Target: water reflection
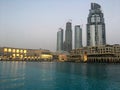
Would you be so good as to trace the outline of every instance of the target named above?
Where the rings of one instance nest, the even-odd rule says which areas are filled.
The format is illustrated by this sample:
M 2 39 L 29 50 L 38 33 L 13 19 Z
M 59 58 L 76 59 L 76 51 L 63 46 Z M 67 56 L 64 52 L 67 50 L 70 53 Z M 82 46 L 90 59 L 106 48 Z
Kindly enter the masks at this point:
M 26 63 L 25 62 L 11 61 L 5 61 L 7 62 L 3 61 L 3 63 L 1 60 L 0 65 L 0 90 L 10 89 L 9 90 L 11 89 L 12 90 L 12 89 L 21 88 L 23 87 L 25 82 L 24 83 L 25 75 L 25 65 Z
M 4 90 L 8 89 L 15 90 L 17 89 L 22 90 L 62 90 L 119 90 L 120 86 L 120 77 L 119 79 L 120 73 L 119 71 L 120 65 L 100 64 L 96 64 L 78 63 L 67 63 L 49 62 L 0 62 L 0 90 Z

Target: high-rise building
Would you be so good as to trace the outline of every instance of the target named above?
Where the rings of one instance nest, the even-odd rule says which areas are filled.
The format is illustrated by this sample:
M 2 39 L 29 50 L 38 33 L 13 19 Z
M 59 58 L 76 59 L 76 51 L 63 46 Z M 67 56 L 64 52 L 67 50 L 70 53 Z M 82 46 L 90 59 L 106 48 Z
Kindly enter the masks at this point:
M 61 28 L 59 28 L 59 31 L 57 33 L 57 51 L 62 51 L 63 49 L 63 29 Z
M 89 14 L 87 20 L 87 46 L 91 46 L 104 45 L 106 44 L 106 36 L 105 29 L 104 16 L 102 12 L 101 7 L 99 4 L 95 3 L 91 3 L 91 9 L 89 10 Z
M 76 25 L 75 28 L 75 36 L 74 41 L 75 49 L 78 48 L 82 47 L 82 27 L 81 29 L 80 25 Z
M 65 41 L 64 46 L 65 51 L 70 52 L 72 49 L 72 23 L 71 22 L 67 22 L 66 25 L 65 37 Z

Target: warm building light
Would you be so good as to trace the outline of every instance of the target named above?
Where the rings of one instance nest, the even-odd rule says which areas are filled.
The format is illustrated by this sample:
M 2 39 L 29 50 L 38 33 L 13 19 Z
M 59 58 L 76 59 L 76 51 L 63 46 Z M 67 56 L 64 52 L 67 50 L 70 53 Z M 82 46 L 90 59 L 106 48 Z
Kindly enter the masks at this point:
M 87 55 L 84 55 L 84 62 L 88 61 L 87 60 Z
M 13 57 L 15 57 L 15 54 L 13 54 Z
M 67 60 L 67 55 L 61 54 L 59 56 L 59 60 Z
M 21 53 L 23 53 L 23 50 L 20 50 Z
M 19 49 L 17 49 L 16 52 L 19 53 Z
M 17 54 L 15 55 L 19 57 L 19 54 Z
M 4 48 L 4 52 L 7 52 L 7 48 Z
M 21 58 L 23 58 L 23 55 L 20 55 Z
M 85 52 L 84 55 L 84 62 L 88 61 L 87 60 L 87 52 Z
M 24 53 L 28 52 L 26 51 L 28 50 L 24 50 Z
M 12 52 L 15 53 L 15 49 L 13 49 Z
M 8 52 L 11 52 L 11 49 L 8 49 Z
M 42 54 L 41 57 L 43 59 L 51 59 L 52 57 L 52 55 L 44 54 Z

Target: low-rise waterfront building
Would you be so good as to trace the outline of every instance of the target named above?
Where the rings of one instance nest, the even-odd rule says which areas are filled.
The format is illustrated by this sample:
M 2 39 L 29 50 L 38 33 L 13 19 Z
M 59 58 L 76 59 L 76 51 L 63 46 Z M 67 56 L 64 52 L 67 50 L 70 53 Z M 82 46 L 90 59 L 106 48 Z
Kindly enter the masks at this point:
M 0 50 L 0 59 L 3 60 L 52 60 L 53 57 L 52 56 L 51 52 L 49 50 L 41 49 L 26 49 L 20 48 L 6 47 L 1 47 Z
M 107 45 L 93 46 L 89 46 L 77 49 L 72 50 L 69 57 L 69 60 L 75 62 L 120 62 L 120 45 L 118 44 L 114 44 L 116 45 Z
M 0 58 L 3 60 L 12 60 L 10 59 L 15 60 L 17 59 L 21 60 L 25 58 L 26 58 L 27 54 L 27 50 L 22 48 L 17 48 L 5 47 L 1 47 L 0 50 Z

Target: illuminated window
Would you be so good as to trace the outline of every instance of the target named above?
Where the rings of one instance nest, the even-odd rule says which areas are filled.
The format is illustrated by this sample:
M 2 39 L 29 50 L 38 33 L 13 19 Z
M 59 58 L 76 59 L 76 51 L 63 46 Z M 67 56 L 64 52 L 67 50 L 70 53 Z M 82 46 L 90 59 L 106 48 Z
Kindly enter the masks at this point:
M 19 54 L 16 54 L 16 56 L 19 56 Z
M 52 58 L 52 55 L 44 54 L 42 54 L 41 57 L 43 59 L 48 59 Z
M 25 53 L 28 51 L 24 50 L 24 54 Z
M 21 53 L 23 53 L 23 50 L 20 50 Z
M 12 51 L 14 54 L 15 50 L 15 49 L 13 49 Z
M 4 48 L 4 52 L 7 52 L 7 48 Z
M 13 54 L 13 57 L 15 57 L 15 54 Z
M 11 52 L 11 49 L 8 49 L 8 52 Z
M 23 58 L 23 55 L 21 55 L 21 58 Z
M 16 52 L 19 53 L 19 49 L 18 48 Z

